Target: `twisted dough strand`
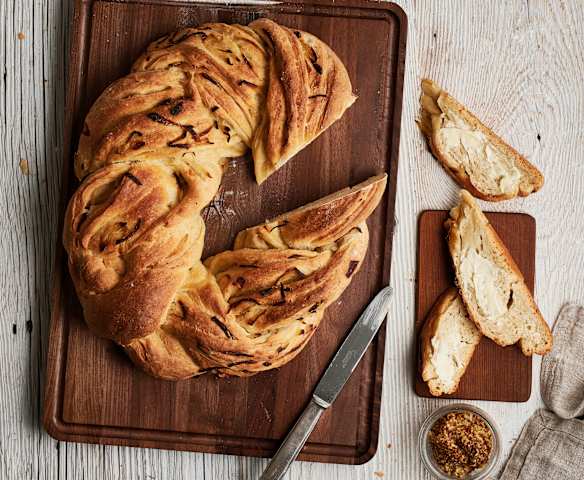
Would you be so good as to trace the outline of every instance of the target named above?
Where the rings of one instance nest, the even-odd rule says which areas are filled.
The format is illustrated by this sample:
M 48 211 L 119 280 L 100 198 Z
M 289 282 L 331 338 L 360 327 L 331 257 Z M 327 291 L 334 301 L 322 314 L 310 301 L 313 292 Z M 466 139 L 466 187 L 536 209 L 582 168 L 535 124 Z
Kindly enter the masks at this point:
M 345 68 L 329 47 L 308 33 L 293 31 L 263 18 L 247 26 L 210 24 L 173 33 L 153 43 L 135 63 L 131 74 L 111 84 L 98 99 L 86 118 L 75 161 L 76 173 L 83 181 L 68 205 L 64 234 L 71 275 L 83 308 L 86 322 L 95 333 L 121 344 L 135 363 L 154 376 L 170 379 L 186 378 L 212 370 L 220 374 L 245 376 L 280 366 L 297 355 L 315 332 L 327 306 L 338 298 L 362 263 L 369 242 L 365 221 L 379 201 L 385 186 L 385 175 L 240 233 L 232 249 L 201 262 L 205 228 L 200 212 L 214 197 L 220 185 L 225 159 L 242 155 L 251 147 L 258 183 L 266 178 L 337 119 L 355 100 Z

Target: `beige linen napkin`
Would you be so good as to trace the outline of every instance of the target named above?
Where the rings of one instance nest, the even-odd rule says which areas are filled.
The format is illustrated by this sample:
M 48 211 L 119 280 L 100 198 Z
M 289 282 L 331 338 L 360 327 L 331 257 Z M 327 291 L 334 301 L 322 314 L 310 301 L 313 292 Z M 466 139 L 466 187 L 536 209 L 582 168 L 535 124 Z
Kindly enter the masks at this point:
M 499 480 L 582 480 L 584 476 L 584 422 L 580 420 L 563 420 L 550 411 L 540 409 L 532 416 L 524 427 L 521 434 L 512 451 L 511 456 Z
M 573 418 L 584 414 L 584 307 L 568 303 L 561 310 L 554 328 L 554 348 L 543 360 L 540 379 L 542 396 L 545 405 L 553 411 L 539 410 L 529 419 L 513 449 L 499 480 L 584 480 L 584 421 Z
M 554 338 L 554 346 L 551 352 L 545 356 L 542 362 L 541 377 L 541 395 L 546 406 L 560 417 L 566 419 L 574 418 L 584 415 L 584 307 L 573 304 L 566 304 L 561 310 L 553 330 Z M 581 477 L 584 478 L 584 471 Z

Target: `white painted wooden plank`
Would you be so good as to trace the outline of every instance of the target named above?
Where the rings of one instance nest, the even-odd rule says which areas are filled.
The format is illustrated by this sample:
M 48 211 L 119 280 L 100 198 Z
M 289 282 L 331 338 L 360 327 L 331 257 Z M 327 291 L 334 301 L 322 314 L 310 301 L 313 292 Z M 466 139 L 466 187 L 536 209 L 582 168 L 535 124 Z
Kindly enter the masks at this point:
M 425 76 L 433 78 L 479 114 L 485 121 L 511 141 L 516 122 L 506 123 L 508 119 L 521 117 L 522 95 L 517 73 L 527 61 L 523 42 L 518 40 L 518 32 L 525 28 L 527 18 L 525 4 L 517 2 L 498 3 L 497 9 L 492 2 L 447 2 L 448 8 L 435 8 L 428 1 L 415 6 L 415 39 L 410 38 L 410 51 L 417 59 L 408 63 L 409 69 L 405 117 L 401 120 L 404 127 L 400 165 L 397 209 L 398 229 L 394 238 L 393 281 L 397 296 L 390 319 L 388 358 L 393 358 L 386 367 L 382 422 L 389 427 L 385 432 L 392 447 L 386 454 L 375 457 L 376 470 L 385 471 L 389 478 L 428 478 L 420 463 L 417 448 L 417 432 L 422 421 L 433 409 L 454 401 L 417 398 L 412 389 L 415 350 L 413 332 L 416 258 L 417 218 L 420 211 L 427 209 L 448 209 L 455 203 L 458 187 L 442 169 L 429 152 L 422 137 L 412 122 L 418 111 L 419 79 Z M 503 423 L 504 449 L 508 449 L 510 441 L 519 429 L 537 396 L 536 391 L 529 404 L 507 404 L 491 402 L 472 402 L 484 408 Z M 504 206 L 511 211 L 517 209 L 510 203 Z M 498 209 L 488 205 L 489 210 Z
M 455 0 L 443 2 L 400 0 L 409 17 L 408 53 L 396 215 L 392 280 L 396 295 L 389 321 L 380 444 L 377 456 L 365 466 L 355 467 L 298 462 L 290 469 L 290 480 L 322 478 L 359 479 L 379 478 L 373 472 L 384 472 L 385 478 L 425 478 L 416 451 L 416 430 L 426 414 L 446 401 L 418 399 L 412 389 L 416 219 L 419 211 L 429 208 L 449 208 L 455 200 L 457 188 L 429 154 L 413 121 L 417 113 L 418 83 L 420 75 L 428 75 L 440 82 L 543 170 L 547 181 L 542 191 L 527 199 L 484 206 L 493 211 L 527 211 L 537 219 L 538 233 L 536 295 L 543 314 L 551 322 L 564 301 L 584 301 L 584 140 L 580 130 L 584 120 L 584 91 L 582 84 L 584 65 L 584 10 L 580 1 L 558 2 L 552 0 L 493 2 Z M 40 431 L 39 418 L 42 355 L 46 346 L 49 281 L 55 239 L 62 139 L 64 33 L 68 23 L 69 2 L 54 0 L 0 1 L 0 58 L 4 67 L 0 82 L 0 274 L 0 364 L 1 412 L 0 478 L 175 479 L 256 479 L 267 461 L 259 459 L 90 445 L 59 444 Z M 524 422 L 540 403 L 536 361 L 532 399 L 524 404 L 476 402 L 500 420 L 507 453 Z M 22 157 L 29 161 L 30 176 L 23 176 L 18 165 Z M 27 320 L 32 321 L 32 333 L 26 331 Z M 12 322 L 17 324 L 17 334 L 12 334 Z
M 62 144 L 61 114 L 55 115 L 58 100 L 63 101 L 62 89 L 45 90 L 44 79 L 49 78 L 62 87 L 64 78 L 63 23 L 61 6 L 58 17 L 39 0 L 33 6 L 31 2 L 0 2 L 0 54 L 3 70 L 0 85 L 0 185 L 1 210 L 0 219 L 1 306 L 0 311 L 0 331 L 1 428 L 2 432 L 0 478 L 57 478 L 59 462 L 54 443 L 39 427 L 42 377 L 42 353 L 46 345 L 46 331 L 49 307 L 49 284 L 57 225 L 57 212 L 55 201 L 59 188 L 58 164 L 61 155 L 54 147 Z
M 582 78 L 582 49 L 584 38 L 574 27 L 582 22 L 582 9 L 573 2 L 568 6 L 561 2 L 496 2 L 465 2 L 444 2 L 441 9 L 427 2 L 416 4 L 414 45 L 417 55 L 417 64 L 407 63 L 411 70 L 419 69 L 419 75 L 427 75 L 439 81 L 541 168 L 548 182 L 541 192 L 529 198 L 494 205 L 483 203 L 485 209 L 499 211 L 525 211 L 536 217 L 538 226 L 537 275 L 536 297 L 545 316 L 551 324 L 561 304 L 568 299 L 584 300 L 582 231 L 584 214 L 584 184 L 567 172 L 566 168 L 582 169 L 575 159 L 583 155 L 582 135 L 575 131 L 558 141 L 558 135 L 567 127 L 573 130 L 582 120 L 584 105 L 581 86 L 571 100 L 562 100 L 561 93 L 552 95 L 555 90 L 564 93 L 566 88 Z M 402 145 L 417 142 L 413 155 L 401 156 L 397 212 L 399 228 L 394 240 L 396 247 L 392 271 L 406 284 L 413 276 L 415 257 L 412 251 L 416 236 L 415 218 L 408 189 L 414 189 L 414 210 L 450 207 L 455 200 L 457 187 L 426 151 L 421 137 L 405 116 Z M 404 336 L 404 322 L 400 321 L 393 332 L 396 343 L 387 347 L 404 353 L 396 364 L 398 371 L 386 370 L 385 384 L 386 390 L 391 376 L 400 377 L 395 390 L 384 397 L 383 412 L 395 420 L 398 437 L 395 446 L 399 466 L 384 462 L 379 454 L 374 460 L 393 478 L 418 478 L 421 474 L 415 448 L 415 436 L 418 425 L 429 411 L 446 401 L 417 399 L 411 391 L 411 376 L 398 374 L 411 359 L 411 326 Z M 533 393 L 530 401 L 524 404 L 474 402 L 493 414 L 502 427 L 505 457 L 527 418 L 541 403 L 539 392 L 539 358 L 534 365 Z M 406 311 L 411 322 L 413 305 L 412 287 L 403 301 L 412 308 L 397 307 L 394 316 Z M 545 75 L 551 64 L 564 77 Z M 555 23 L 549 20 L 549 12 L 553 5 L 556 11 Z M 563 227 L 571 211 L 571 229 Z M 417 99 L 417 94 L 407 95 L 410 102 Z M 558 278 L 551 277 L 554 270 L 559 270 Z M 560 152 L 567 149 L 575 158 Z M 550 111 L 549 118 L 542 118 L 545 111 Z M 573 185 L 571 191 L 563 182 Z M 561 161 L 566 167 L 557 169 Z
M 43 185 L 42 193 L 39 197 L 40 214 L 46 223 L 46 227 L 41 229 L 37 238 L 39 255 L 46 264 L 46 268 L 38 270 L 36 281 L 43 282 L 42 287 L 38 289 L 39 301 L 45 302 L 39 320 L 39 371 L 38 398 L 39 424 L 41 415 L 45 368 L 44 361 L 47 354 L 51 282 L 55 240 L 61 235 L 58 231 L 58 208 L 61 186 L 61 168 L 63 156 L 63 118 L 64 92 L 66 73 L 66 59 L 69 51 L 67 33 L 70 14 L 69 2 L 46 2 L 42 0 L 35 0 L 33 16 L 34 20 L 34 64 L 37 72 L 35 84 L 35 99 L 39 109 L 36 118 L 36 137 L 39 142 L 37 149 L 37 165 L 38 185 Z M 34 427 L 40 434 L 37 457 L 38 467 L 37 478 L 49 480 L 60 477 L 64 462 L 61 461 L 62 445 L 50 438 L 38 424 Z

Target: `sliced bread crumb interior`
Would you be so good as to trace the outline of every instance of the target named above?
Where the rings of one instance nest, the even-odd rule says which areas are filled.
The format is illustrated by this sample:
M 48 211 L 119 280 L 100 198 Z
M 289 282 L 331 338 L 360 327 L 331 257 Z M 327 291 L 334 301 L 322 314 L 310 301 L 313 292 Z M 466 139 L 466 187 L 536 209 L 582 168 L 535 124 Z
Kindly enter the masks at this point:
M 460 381 L 482 336 L 476 326 L 469 318 L 463 303 L 456 288 L 452 287 L 447 290 L 439 297 L 427 318 L 421 333 L 422 349 L 422 378 L 427 384 L 432 395 L 437 396 L 454 393 L 457 389 Z
M 422 131 L 426 137 L 433 153 L 452 177 L 463 187 L 469 190 L 476 196 L 485 200 L 496 201 L 527 195 L 540 189 L 543 184 L 543 175 L 532 164 L 487 127 L 461 104 L 435 83 L 427 78 L 422 81 L 421 111 L 419 123 Z
M 449 220 L 445 223 L 448 230 L 448 243 L 454 266 L 457 285 L 470 317 L 484 335 L 503 346 L 519 343 L 524 355 L 544 354 L 550 351 L 552 344 L 552 335 L 523 279 L 522 275 L 507 249 L 478 206 L 471 194 L 463 190 L 460 196 L 460 204 L 451 210 Z

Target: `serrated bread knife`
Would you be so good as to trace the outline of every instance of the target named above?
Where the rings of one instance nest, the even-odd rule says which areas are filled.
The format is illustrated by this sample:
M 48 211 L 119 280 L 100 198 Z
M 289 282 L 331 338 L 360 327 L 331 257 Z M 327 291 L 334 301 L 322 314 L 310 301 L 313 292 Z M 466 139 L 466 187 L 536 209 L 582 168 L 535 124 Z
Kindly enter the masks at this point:
M 318 384 L 309 403 L 289 433 L 261 476 L 259 480 L 277 480 L 282 478 L 291 464 L 297 457 L 323 412 L 332 404 L 357 366 L 387 315 L 392 292 L 391 287 L 385 287 L 376 296 L 357 321 L 331 362 Z

